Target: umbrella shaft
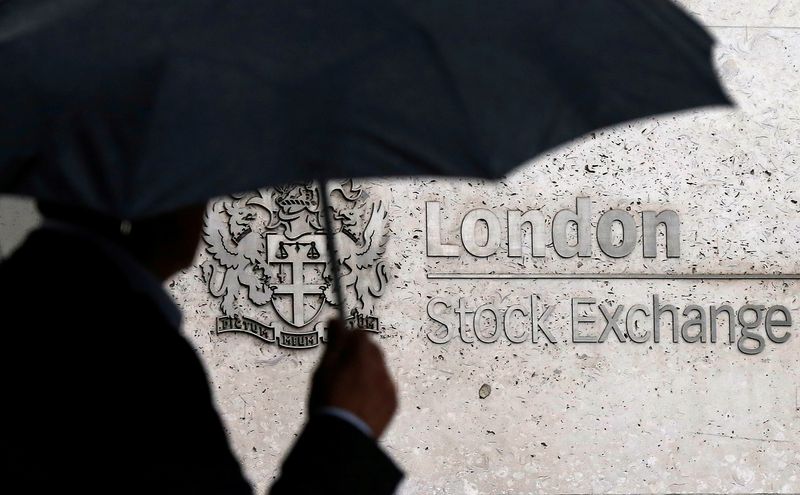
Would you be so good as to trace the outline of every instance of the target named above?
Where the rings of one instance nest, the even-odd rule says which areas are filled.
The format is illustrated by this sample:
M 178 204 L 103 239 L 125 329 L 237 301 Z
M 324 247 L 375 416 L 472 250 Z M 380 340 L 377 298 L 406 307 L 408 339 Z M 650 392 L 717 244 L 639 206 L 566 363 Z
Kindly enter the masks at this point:
M 346 312 L 345 307 L 343 289 L 341 283 L 341 268 L 339 265 L 333 230 L 333 218 L 331 209 L 329 203 L 329 193 L 326 180 L 321 180 L 317 182 L 320 195 L 320 202 L 323 212 L 325 224 L 325 232 L 329 262 L 331 266 L 331 270 L 335 301 L 338 308 L 338 317 L 344 325 Z

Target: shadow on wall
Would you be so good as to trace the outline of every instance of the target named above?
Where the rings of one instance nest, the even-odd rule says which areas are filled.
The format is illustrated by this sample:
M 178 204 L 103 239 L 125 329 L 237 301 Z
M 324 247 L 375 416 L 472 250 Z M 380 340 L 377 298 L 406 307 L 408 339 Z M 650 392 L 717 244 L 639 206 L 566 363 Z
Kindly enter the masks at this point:
M 28 234 L 31 231 L 37 227 L 40 221 L 40 216 L 32 200 L 13 197 L 0 197 L 0 259 L 7 257 L 18 247 Z

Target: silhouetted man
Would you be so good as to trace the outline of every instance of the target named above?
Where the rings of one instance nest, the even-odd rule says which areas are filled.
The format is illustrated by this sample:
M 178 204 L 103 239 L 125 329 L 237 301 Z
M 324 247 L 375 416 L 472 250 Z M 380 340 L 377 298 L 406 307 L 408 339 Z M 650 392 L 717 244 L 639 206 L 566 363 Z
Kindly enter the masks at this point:
M 182 316 L 161 284 L 179 270 L 191 265 L 200 239 L 204 206 L 191 207 L 131 224 L 58 205 L 40 204 L 44 222 L 0 268 L 0 289 L 4 341 L 3 375 L 6 386 L 3 443 L 11 471 L 4 483 L 21 493 L 105 493 L 244 494 L 252 491 L 232 453 L 211 396 L 203 365 L 179 331 Z M 403 475 L 376 443 L 396 410 L 395 390 L 377 346 L 362 332 L 346 332 L 337 324 L 330 331 L 335 337 L 324 353 L 313 379 L 307 424 L 283 464 L 280 477 L 271 489 L 271 494 L 391 494 Z

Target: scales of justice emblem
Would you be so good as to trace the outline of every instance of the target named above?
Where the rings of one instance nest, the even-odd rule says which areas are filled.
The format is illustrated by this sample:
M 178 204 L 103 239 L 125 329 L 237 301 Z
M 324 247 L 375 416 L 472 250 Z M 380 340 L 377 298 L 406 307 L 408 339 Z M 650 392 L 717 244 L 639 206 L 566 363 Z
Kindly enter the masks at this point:
M 334 221 L 332 226 L 337 248 L 337 260 L 329 260 L 323 226 L 318 186 L 308 183 L 298 183 L 231 196 L 214 202 L 205 214 L 203 236 L 208 257 L 200 266 L 203 280 L 212 296 L 220 300 L 221 315 L 216 319 L 216 333 L 246 332 L 267 342 L 290 348 L 310 348 L 326 341 L 326 310 L 335 305 L 330 263 L 339 263 L 346 306 L 351 309 L 346 325 L 377 332 L 381 327 L 374 313 L 374 300 L 385 292 L 388 281 L 386 263 L 383 259 L 389 232 L 386 207 L 381 201 L 370 201 L 368 193 L 348 181 L 331 189 L 329 200 Z

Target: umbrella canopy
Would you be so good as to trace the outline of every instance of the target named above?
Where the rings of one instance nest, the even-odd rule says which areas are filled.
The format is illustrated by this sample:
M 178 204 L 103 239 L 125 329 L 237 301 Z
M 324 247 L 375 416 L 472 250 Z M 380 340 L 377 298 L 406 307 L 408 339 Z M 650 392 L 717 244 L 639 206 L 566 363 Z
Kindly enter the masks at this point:
M 123 219 L 137 219 L 232 192 L 315 178 L 420 175 L 451 175 L 496 178 L 537 154 L 597 128 L 653 114 L 727 102 L 710 63 L 712 40 L 695 22 L 667 0 L 527 0 L 495 2 L 472 0 L 397 0 L 390 2 L 343 0 L 125 0 L 5 0 L 0 9 L 0 191 L 86 207 Z

